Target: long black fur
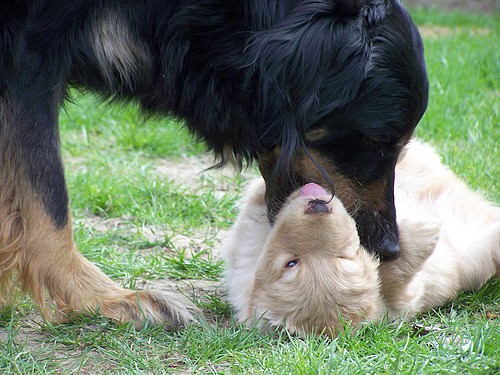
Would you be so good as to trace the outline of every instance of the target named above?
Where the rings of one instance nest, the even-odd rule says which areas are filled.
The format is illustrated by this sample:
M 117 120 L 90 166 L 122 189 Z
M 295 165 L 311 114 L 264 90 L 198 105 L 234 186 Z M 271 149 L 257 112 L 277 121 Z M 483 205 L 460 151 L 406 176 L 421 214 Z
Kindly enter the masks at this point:
M 154 115 L 171 115 L 184 119 L 189 130 L 205 143 L 223 163 L 231 160 L 241 163 L 257 160 L 278 146 L 281 152 L 273 168 L 273 175 L 284 175 L 293 170 L 293 158 L 303 148 L 322 154 L 341 173 L 359 184 L 368 184 L 382 177 L 388 179 L 386 222 L 394 224 L 391 180 L 395 159 L 425 110 L 427 102 L 427 83 L 421 41 L 415 25 L 397 0 L 144 0 L 140 1 L 98 0 L 1 0 L 0 5 L 0 134 L 2 145 L 12 141 L 15 145 L 0 160 L 0 168 L 11 159 L 20 160 L 24 172 L 55 223 L 63 227 L 68 220 L 68 201 L 59 149 L 57 114 L 70 85 L 97 92 L 103 97 L 138 101 L 146 113 Z M 287 181 L 275 189 L 278 203 L 302 181 L 299 173 L 292 178 L 267 178 L 268 182 Z M 366 246 L 384 253 L 383 239 L 377 229 L 364 231 L 374 238 L 363 237 Z M 316 128 L 326 129 L 327 135 L 320 141 L 308 142 L 304 134 Z M 361 212 L 356 218 L 361 229 L 372 224 Z M 393 228 L 392 245 L 397 247 L 397 229 Z

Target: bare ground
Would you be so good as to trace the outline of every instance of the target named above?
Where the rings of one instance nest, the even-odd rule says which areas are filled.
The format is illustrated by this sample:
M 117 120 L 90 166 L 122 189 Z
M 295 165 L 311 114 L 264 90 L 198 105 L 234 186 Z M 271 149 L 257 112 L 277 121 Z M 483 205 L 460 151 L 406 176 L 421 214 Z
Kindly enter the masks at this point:
M 500 2 L 497 0 L 402 0 L 402 3 L 406 6 L 429 8 L 437 8 L 455 10 L 459 10 L 479 12 L 487 13 L 494 12 L 498 12 L 500 9 Z

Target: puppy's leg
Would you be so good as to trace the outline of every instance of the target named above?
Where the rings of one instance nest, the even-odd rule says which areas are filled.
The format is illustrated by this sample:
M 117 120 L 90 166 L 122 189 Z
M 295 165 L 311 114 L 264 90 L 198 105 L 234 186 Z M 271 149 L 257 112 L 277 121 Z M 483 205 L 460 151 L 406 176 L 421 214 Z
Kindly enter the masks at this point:
M 420 271 L 427 260 L 433 253 L 438 242 L 442 226 L 439 221 L 432 220 L 429 215 L 429 220 L 424 220 L 403 219 L 399 220 L 401 255 L 397 260 L 390 262 L 383 262 L 379 267 L 379 271 L 381 279 L 383 297 L 389 304 L 401 302 L 403 299 L 407 303 L 412 297 L 411 291 L 405 292 L 406 288 L 416 274 Z
M 496 274 L 495 272 L 495 277 L 500 279 L 500 222 L 493 227 L 492 232 L 493 230 L 492 241 L 493 245 L 491 251 L 492 249 L 492 258 L 494 262 L 495 266 Z
M 56 305 L 56 317 L 60 318 L 73 313 L 87 313 L 98 310 L 102 314 L 114 320 L 132 322 L 139 326 L 148 321 L 154 323 L 164 322 L 172 328 L 190 323 L 199 311 L 191 302 L 174 293 L 151 291 L 133 291 L 121 288 L 78 252 L 73 242 L 66 187 L 59 152 L 59 143 L 57 125 L 57 102 L 48 90 L 37 95 L 21 97 L 12 103 L 0 102 L 0 280 L 3 293 L 8 293 L 9 284 L 15 274 L 23 290 L 31 294 L 47 316 L 51 315 L 51 301 Z
M 460 286 L 461 290 L 474 290 L 478 289 L 493 276 L 500 278 L 500 221 L 494 223 L 485 228 L 480 232 L 473 233 L 470 237 L 460 239 L 463 241 L 455 243 L 455 248 L 458 255 Z

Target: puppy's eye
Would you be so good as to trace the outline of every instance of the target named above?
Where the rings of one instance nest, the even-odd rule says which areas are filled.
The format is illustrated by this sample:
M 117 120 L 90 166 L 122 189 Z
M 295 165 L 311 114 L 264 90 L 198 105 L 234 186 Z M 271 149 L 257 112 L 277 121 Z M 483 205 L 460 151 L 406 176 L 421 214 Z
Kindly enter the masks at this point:
M 286 268 L 292 268 L 294 267 L 299 263 L 299 259 L 295 259 L 290 261 L 286 264 Z

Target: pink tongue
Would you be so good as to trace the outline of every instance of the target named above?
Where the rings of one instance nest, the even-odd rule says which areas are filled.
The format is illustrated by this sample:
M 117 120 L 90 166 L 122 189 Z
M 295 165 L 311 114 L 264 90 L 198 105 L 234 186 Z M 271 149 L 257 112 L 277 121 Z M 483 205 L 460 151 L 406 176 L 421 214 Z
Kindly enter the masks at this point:
M 313 183 L 309 183 L 305 185 L 300 189 L 300 196 L 308 196 L 315 197 L 320 196 L 327 195 L 327 192 L 320 185 Z

